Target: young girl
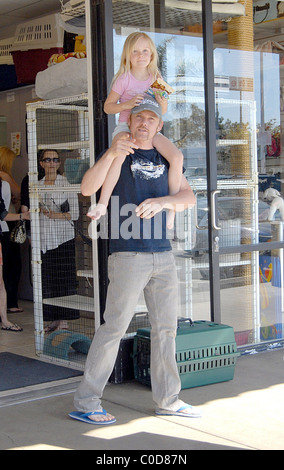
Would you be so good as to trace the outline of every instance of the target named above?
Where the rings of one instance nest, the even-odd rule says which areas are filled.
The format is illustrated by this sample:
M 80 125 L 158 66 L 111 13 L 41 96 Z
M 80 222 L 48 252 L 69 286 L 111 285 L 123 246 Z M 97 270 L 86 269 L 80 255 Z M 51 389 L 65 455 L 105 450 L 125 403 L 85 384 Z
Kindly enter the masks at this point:
M 112 136 L 114 140 L 121 138 L 129 138 L 129 132 L 128 121 L 130 114 L 132 108 L 139 105 L 143 99 L 145 93 L 156 79 L 161 77 L 158 69 L 157 60 L 157 52 L 154 44 L 150 37 L 144 33 L 140 32 L 135 32 L 128 36 L 124 44 L 121 60 L 120 67 L 112 82 L 112 88 L 106 100 L 104 107 L 104 111 L 108 114 L 120 113 L 119 118 L 119 122 Z M 160 133 L 155 136 L 153 143 L 158 152 L 169 162 L 169 190 L 170 194 L 174 194 L 179 191 L 181 179 L 183 162 L 183 156 L 176 146 L 164 136 Z M 121 161 L 117 158 L 113 163 L 102 187 L 99 201 L 95 208 L 87 213 L 88 216 L 96 220 L 106 213 L 106 209 L 113 189 L 120 175 Z M 164 115 L 167 110 L 167 99 L 155 92 L 155 97 L 160 106 Z M 174 221 L 174 211 L 170 211 L 167 220 L 167 227 L 172 229 Z

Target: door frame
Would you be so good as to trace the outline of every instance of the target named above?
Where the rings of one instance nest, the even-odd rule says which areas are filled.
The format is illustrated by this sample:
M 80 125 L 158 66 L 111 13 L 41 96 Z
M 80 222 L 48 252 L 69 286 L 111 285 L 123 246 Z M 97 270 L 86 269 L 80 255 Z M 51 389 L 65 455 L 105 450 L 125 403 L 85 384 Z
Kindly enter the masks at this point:
M 208 222 L 209 256 L 210 299 L 211 321 L 220 321 L 221 317 L 220 306 L 220 282 L 219 261 L 218 228 L 215 211 L 217 190 L 217 167 L 216 144 L 215 113 L 213 40 L 213 26 L 212 1 L 202 0 L 203 51 L 204 61 L 205 116 L 206 140 L 207 186 L 209 217 Z M 94 148 L 96 155 L 106 149 L 106 143 L 111 143 L 108 130 L 113 127 L 113 116 L 107 118 L 103 112 L 103 100 L 107 97 L 107 92 L 113 76 L 113 43 L 112 0 L 85 0 L 89 3 L 90 19 L 90 39 L 89 76 L 92 80 L 91 91 L 91 111 L 90 120 L 93 124 Z M 100 318 L 103 323 L 103 315 L 107 292 L 108 278 L 108 245 L 107 240 L 98 240 L 98 263 L 100 294 Z M 154 0 L 155 27 L 159 28 L 163 27 L 165 11 L 165 0 Z
M 208 230 L 209 252 L 209 274 L 211 321 L 221 322 L 220 301 L 220 280 L 219 257 L 219 245 L 217 213 L 216 209 L 217 187 L 217 165 L 216 142 L 215 94 L 214 85 L 214 64 L 213 41 L 213 26 L 212 3 L 207 0 L 202 0 L 202 16 L 203 38 L 204 74 L 205 114 L 206 146 L 207 193 L 208 201 Z

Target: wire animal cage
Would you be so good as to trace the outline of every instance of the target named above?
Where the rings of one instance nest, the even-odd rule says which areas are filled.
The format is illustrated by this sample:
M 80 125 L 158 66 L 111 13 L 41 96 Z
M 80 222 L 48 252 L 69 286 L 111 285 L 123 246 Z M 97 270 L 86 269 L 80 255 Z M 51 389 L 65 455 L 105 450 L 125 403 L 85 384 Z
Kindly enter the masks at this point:
M 100 323 L 100 311 L 99 286 L 96 225 L 91 224 L 86 214 L 93 201 L 80 193 L 80 184 L 84 173 L 90 166 L 89 133 L 88 94 L 83 94 L 71 97 L 35 102 L 27 105 L 27 118 L 29 169 L 29 192 L 31 219 L 31 237 L 36 353 L 51 361 L 60 362 L 80 369 L 84 368 L 86 356 L 93 336 Z M 142 295 L 135 310 L 133 319 L 124 338 L 134 337 L 137 329 L 149 325 L 147 309 Z
M 96 318 L 99 318 L 99 291 L 97 283 L 97 260 L 96 245 L 88 235 L 89 219 L 85 216 L 91 204 L 90 198 L 82 196 L 80 192 L 80 183 L 84 173 L 90 166 L 89 144 L 88 99 L 86 94 L 68 98 L 31 103 L 27 105 L 27 120 L 29 163 L 29 193 L 31 217 L 31 236 L 36 353 L 47 357 L 51 360 L 67 363 L 82 369 L 95 329 Z

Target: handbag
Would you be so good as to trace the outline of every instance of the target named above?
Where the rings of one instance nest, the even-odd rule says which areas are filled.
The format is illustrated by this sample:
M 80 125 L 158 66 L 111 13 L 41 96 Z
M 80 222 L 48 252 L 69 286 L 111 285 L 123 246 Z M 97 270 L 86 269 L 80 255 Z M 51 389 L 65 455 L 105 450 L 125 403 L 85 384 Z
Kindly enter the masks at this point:
M 65 213 L 70 211 L 70 206 L 68 200 L 65 201 L 65 202 L 60 205 L 60 209 L 62 213 Z
M 27 236 L 26 231 L 25 221 L 21 220 L 15 225 L 10 234 L 10 240 L 15 243 L 22 244 L 26 241 Z

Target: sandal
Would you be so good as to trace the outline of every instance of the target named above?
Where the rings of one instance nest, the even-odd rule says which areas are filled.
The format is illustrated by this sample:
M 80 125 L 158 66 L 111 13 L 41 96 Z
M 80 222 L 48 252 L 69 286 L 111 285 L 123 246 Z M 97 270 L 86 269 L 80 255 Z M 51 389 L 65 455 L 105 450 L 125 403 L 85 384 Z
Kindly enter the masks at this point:
M 7 309 L 7 313 L 20 313 L 24 312 L 24 309 L 22 308 L 18 308 L 14 307 L 16 308 L 9 308 Z
M 103 409 L 102 411 L 85 413 L 77 411 L 69 413 L 69 416 L 74 419 L 88 423 L 94 425 L 108 425 L 112 424 L 116 422 L 116 420 L 114 417 L 110 418 L 110 415 Z M 103 416 L 109 419 L 104 420 L 93 420 L 88 417 L 92 415 L 100 417 Z
M 190 405 L 185 404 L 185 405 L 175 411 L 171 410 L 162 409 L 158 408 L 155 413 L 159 415 L 170 416 L 180 416 L 190 418 L 198 418 L 202 417 L 202 414 L 199 408 L 194 407 Z
M 23 328 L 20 327 L 16 324 L 12 324 L 11 326 L 7 327 L 2 327 L 1 330 L 6 331 L 16 332 L 20 332 L 23 331 Z

